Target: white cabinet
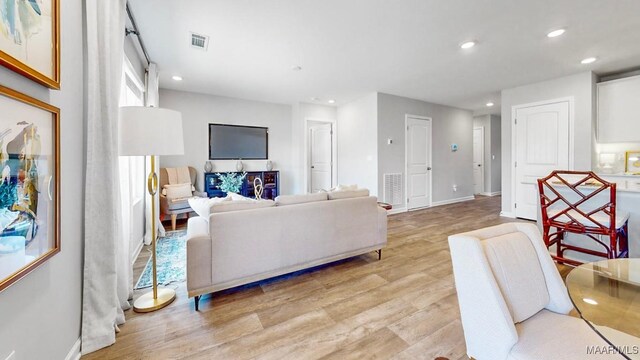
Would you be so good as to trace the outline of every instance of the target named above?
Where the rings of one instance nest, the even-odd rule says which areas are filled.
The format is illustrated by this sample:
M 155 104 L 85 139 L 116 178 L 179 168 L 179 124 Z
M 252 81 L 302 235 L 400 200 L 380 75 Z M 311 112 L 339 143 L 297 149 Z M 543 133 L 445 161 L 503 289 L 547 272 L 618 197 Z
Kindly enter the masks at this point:
M 602 143 L 625 142 L 640 142 L 640 76 L 635 76 L 604 82 L 597 84 L 598 96 L 598 142 Z

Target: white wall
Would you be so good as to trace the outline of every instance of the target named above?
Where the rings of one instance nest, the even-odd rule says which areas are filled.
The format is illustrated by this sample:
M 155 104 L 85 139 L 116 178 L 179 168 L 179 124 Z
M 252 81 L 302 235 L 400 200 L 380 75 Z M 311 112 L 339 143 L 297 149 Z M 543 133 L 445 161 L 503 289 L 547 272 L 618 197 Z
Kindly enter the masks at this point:
M 64 359 L 80 336 L 81 318 L 83 218 L 84 158 L 85 149 L 83 144 L 84 130 L 83 114 L 84 100 L 83 61 L 84 57 L 83 42 L 83 2 L 79 0 L 65 0 L 60 2 L 61 10 L 61 91 L 49 90 L 0 66 L 0 82 L 6 86 L 61 108 L 61 235 L 61 251 L 36 269 L 0 293 L 0 359 L 4 359 L 15 349 L 15 359 L 23 360 L 38 359 Z
M 198 172 L 198 188 L 203 190 L 203 169 L 209 153 L 208 138 L 208 123 L 218 123 L 269 127 L 269 158 L 274 162 L 274 170 L 280 170 L 280 190 L 282 194 L 289 194 L 293 192 L 295 178 L 292 151 L 292 106 L 231 98 L 227 97 L 161 89 L 160 94 L 160 106 L 182 112 L 185 149 L 185 154 L 178 156 L 162 156 L 160 160 L 160 167 L 193 166 Z M 236 160 L 212 160 L 214 167 L 213 171 L 236 171 Z M 265 171 L 266 160 L 243 160 L 246 171 Z M 167 133 L 167 141 L 171 141 L 171 135 Z
M 502 91 L 502 125 L 501 129 L 502 137 L 502 212 L 507 213 L 513 212 L 512 187 L 512 145 L 511 141 L 513 120 L 512 115 L 512 106 L 568 97 L 574 97 L 574 143 L 573 147 L 574 153 L 574 170 L 590 170 L 592 165 L 592 156 L 595 146 L 594 118 L 595 102 L 595 75 L 589 71 L 565 77 L 524 86 L 508 89 Z
M 331 121 L 337 121 L 337 108 L 333 106 L 328 106 L 316 104 L 302 103 L 298 103 L 293 106 L 292 143 L 292 147 L 291 151 L 294 170 L 294 174 L 292 192 L 298 194 L 307 192 L 307 171 L 305 159 L 306 149 L 308 145 L 308 138 L 305 132 L 305 122 L 309 119 Z
M 372 196 L 378 194 L 378 162 L 377 135 L 378 131 L 377 124 L 377 93 L 371 93 L 359 99 L 339 107 L 337 111 L 338 147 L 338 184 L 356 184 L 360 187 L 369 189 Z
M 441 202 L 473 196 L 473 176 L 472 172 L 473 156 L 473 125 L 472 112 L 465 110 L 387 94 L 378 93 L 378 134 L 377 138 L 378 154 L 378 183 L 379 193 L 383 195 L 383 174 L 388 173 L 402 173 L 404 179 L 405 167 L 405 114 L 424 116 L 432 118 L 432 133 L 433 203 Z M 460 146 L 458 152 L 452 152 L 450 148 L 452 143 L 456 143 Z M 393 139 L 393 145 L 386 144 L 388 137 Z M 457 185 L 457 192 L 453 191 L 453 184 Z M 406 201 L 406 192 L 402 199 Z M 342 132 L 342 121 L 339 127 Z M 401 207 L 407 207 L 405 202 Z

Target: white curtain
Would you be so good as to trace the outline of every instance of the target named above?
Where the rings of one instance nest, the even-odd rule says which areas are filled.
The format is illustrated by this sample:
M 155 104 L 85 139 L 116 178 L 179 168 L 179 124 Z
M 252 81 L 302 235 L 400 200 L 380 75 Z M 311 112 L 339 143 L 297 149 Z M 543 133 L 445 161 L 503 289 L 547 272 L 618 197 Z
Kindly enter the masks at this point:
M 87 47 L 87 92 L 86 137 L 87 151 L 86 158 L 84 266 L 82 333 L 82 352 L 86 354 L 114 343 L 117 325 L 124 322 L 123 308 L 128 308 L 130 295 L 129 273 L 131 269 L 128 254 L 129 249 L 123 246 L 123 234 L 120 226 L 121 216 L 118 146 L 118 106 L 122 72 L 126 0 L 86 0 Z
M 146 81 L 145 106 L 150 107 L 159 107 L 159 75 L 157 69 L 157 65 L 154 63 L 150 63 L 146 72 Z M 145 190 L 145 237 L 144 241 L 147 246 L 151 243 L 151 232 L 152 224 L 151 220 L 152 216 L 151 205 L 151 195 Z M 159 196 L 161 189 L 154 195 L 156 207 L 155 211 L 156 217 L 156 228 L 158 236 L 165 236 L 165 230 L 160 220 L 160 203 Z M 150 161 L 151 157 L 147 156 L 145 161 L 146 171 L 147 175 L 151 170 Z M 156 171 L 159 175 L 160 167 L 160 157 L 156 155 L 155 159 Z

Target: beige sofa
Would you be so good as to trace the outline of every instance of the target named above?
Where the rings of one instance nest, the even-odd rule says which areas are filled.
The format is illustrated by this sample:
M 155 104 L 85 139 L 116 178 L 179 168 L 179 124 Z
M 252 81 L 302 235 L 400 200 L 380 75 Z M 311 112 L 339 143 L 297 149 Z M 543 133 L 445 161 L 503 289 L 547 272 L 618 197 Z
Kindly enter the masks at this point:
M 375 251 L 380 255 L 387 242 L 387 211 L 378 206 L 376 197 L 365 196 L 352 198 L 319 201 L 228 212 L 212 212 L 208 221 L 201 217 L 193 217 L 188 221 L 187 240 L 187 287 L 189 297 L 195 297 L 196 311 L 201 295 L 261 280 L 331 262 Z

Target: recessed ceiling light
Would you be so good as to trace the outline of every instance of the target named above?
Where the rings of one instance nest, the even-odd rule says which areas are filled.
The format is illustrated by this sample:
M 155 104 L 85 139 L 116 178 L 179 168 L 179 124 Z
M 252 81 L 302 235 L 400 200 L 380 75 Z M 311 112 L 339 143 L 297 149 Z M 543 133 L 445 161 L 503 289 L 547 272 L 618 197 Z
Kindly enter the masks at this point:
M 588 57 L 590 58 L 586 58 L 581 61 L 581 64 L 590 64 L 596 61 L 598 59 L 595 57 Z
M 463 49 L 468 49 L 474 47 L 476 44 L 477 43 L 473 41 L 469 41 L 461 44 L 460 47 Z
M 294 66 L 291 69 L 294 71 L 298 71 L 302 70 L 302 67 L 298 65 Z
M 547 37 L 552 38 L 560 36 L 564 34 L 566 30 L 564 29 L 558 29 L 553 31 L 552 31 L 547 34 Z
M 319 101 L 321 100 L 317 97 L 311 97 L 310 99 L 313 101 Z
M 332 99 L 331 99 L 329 100 L 328 101 L 329 104 L 334 104 L 336 101 Z
M 485 106 L 490 107 L 494 106 L 494 103 L 493 102 L 489 102 L 485 104 L 487 105 Z
M 181 81 L 184 79 L 181 76 L 175 75 L 171 77 L 173 78 L 172 79 L 176 81 Z
M 586 303 L 592 305 L 598 305 L 598 302 L 590 298 L 583 298 L 582 300 Z

